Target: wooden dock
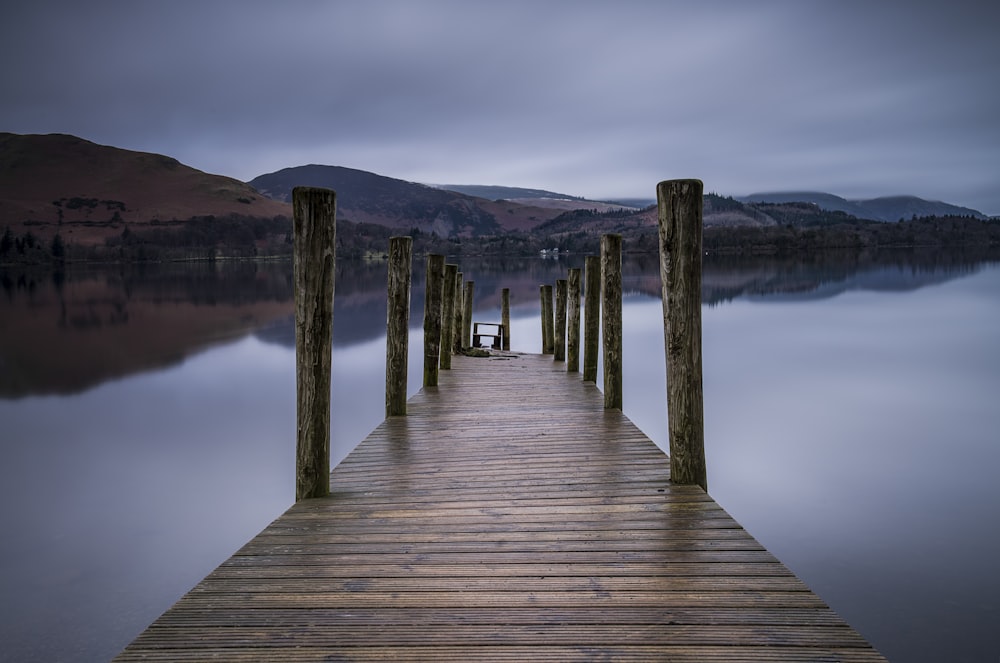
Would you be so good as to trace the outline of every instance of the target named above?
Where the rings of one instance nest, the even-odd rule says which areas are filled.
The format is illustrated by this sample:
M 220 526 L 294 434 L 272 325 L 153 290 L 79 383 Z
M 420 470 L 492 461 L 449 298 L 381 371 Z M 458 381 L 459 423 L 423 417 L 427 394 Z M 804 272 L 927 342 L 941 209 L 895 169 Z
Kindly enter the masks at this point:
M 881 661 L 879 654 L 697 486 L 672 486 L 668 458 L 618 410 L 605 410 L 601 391 L 548 356 L 504 354 L 487 359 L 456 356 L 437 387 L 425 388 L 408 401 L 408 416 L 387 419 L 332 471 L 331 496 L 298 502 L 187 594 L 114 659 L 118 661 L 329 661 L 638 660 L 679 661 Z

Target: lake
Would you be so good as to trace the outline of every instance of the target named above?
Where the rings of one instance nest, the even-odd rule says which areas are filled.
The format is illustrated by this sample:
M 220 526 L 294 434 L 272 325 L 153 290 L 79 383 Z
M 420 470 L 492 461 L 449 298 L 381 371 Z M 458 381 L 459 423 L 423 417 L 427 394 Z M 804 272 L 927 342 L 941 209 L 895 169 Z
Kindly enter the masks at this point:
M 907 252 L 874 256 L 825 255 L 799 259 L 705 257 L 703 292 L 704 391 L 709 492 L 720 504 L 892 661 L 991 661 L 1000 658 L 1000 482 L 995 479 L 1000 463 L 1000 259 Z M 60 272 L 0 270 L 0 643 L 2 661 L 94 661 L 110 659 L 183 594 L 287 508 L 294 499 L 295 376 L 291 266 L 287 263 L 222 262 L 75 268 Z M 384 418 L 385 263 L 339 261 L 335 297 L 332 418 L 333 462 L 338 462 Z M 657 256 L 626 256 L 624 271 L 624 410 L 660 447 L 667 447 L 662 325 Z M 498 321 L 500 288 L 511 288 L 513 350 L 538 353 L 541 344 L 538 287 L 583 264 L 583 255 L 554 259 L 461 260 L 465 278 L 476 281 L 475 320 Z M 414 262 L 408 391 L 416 393 L 422 374 L 423 260 Z

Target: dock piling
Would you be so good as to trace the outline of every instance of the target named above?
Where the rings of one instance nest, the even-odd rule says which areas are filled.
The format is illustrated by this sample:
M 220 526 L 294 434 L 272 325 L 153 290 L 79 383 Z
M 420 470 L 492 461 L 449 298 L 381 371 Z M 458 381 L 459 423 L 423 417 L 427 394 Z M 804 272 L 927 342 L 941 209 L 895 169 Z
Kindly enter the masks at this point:
M 462 353 L 462 334 L 464 315 L 464 300 L 462 287 L 463 281 L 463 272 L 458 271 L 455 277 L 455 301 L 454 305 L 453 338 L 454 345 L 453 350 L 454 355 Z
M 598 367 L 600 313 L 601 269 L 599 256 L 586 256 L 585 262 L 584 321 L 584 339 L 583 380 L 589 382 L 596 382 Z
M 445 256 L 437 254 L 428 254 L 427 259 L 425 301 L 423 327 L 424 339 L 423 386 L 437 386 L 438 382 L 440 347 L 441 339 L 441 323 L 444 265 Z
M 621 235 L 613 234 L 604 234 L 601 240 L 601 266 L 603 279 L 602 288 L 602 318 L 605 409 L 622 409 L 622 302 Z
M 542 285 L 540 288 L 541 312 L 542 338 L 542 354 L 554 354 L 554 331 L 553 308 L 553 293 L 551 285 Z
M 667 384 L 668 431 L 672 482 L 680 484 L 697 484 L 707 491 L 707 475 L 704 446 L 704 425 L 701 338 L 701 281 L 703 184 L 699 179 L 662 181 L 657 186 L 660 269 L 661 278 Z
M 440 353 L 440 370 L 451 370 L 452 349 L 454 344 L 454 334 L 456 334 L 454 309 L 456 300 L 455 293 L 456 284 L 455 284 L 458 267 L 453 264 L 445 264 L 443 285 L 442 318 Z
M 554 340 L 554 361 L 565 361 L 566 357 L 566 337 L 567 309 L 567 279 L 557 279 L 556 284 L 556 300 L 555 317 Z
M 336 194 L 332 190 L 309 187 L 294 187 L 293 192 L 293 274 L 295 309 L 297 425 L 296 448 L 296 500 L 327 496 L 330 491 L 330 423 L 333 307 L 334 295 L 336 222 Z
M 474 295 L 474 281 L 469 280 L 465 282 L 465 290 L 463 298 L 463 331 L 462 340 L 463 348 L 468 348 L 472 346 L 472 319 Z
M 410 310 L 411 282 L 412 239 L 408 236 L 390 237 L 387 288 L 386 387 L 385 403 L 386 417 L 405 415 L 407 396 L 408 340 Z
M 501 292 L 501 323 L 503 326 L 503 332 L 502 351 L 510 351 L 510 288 L 503 288 Z
M 581 268 L 572 268 L 568 270 L 567 291 L 567 372 L 579 373 L 580 355 L 580 308 L 581 286 Z

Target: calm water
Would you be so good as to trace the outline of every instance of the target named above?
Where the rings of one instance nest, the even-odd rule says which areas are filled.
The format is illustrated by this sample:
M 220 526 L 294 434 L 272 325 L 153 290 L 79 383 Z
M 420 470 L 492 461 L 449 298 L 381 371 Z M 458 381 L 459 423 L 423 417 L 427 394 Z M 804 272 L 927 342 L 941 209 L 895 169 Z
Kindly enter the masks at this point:
M 710 492 L 730 513 L 893 661 L 991 661 L 1000 660 L 1000 483 L 994 478 L 1000 465 L 1000 263 L 895 256 L 886 260 L 708 261 L 705 266 L 704 355 L 706 430 Z M 294 493 L 294 340 L 289 265 L 232 263 L 0 275 L 0 659 L 7 661 L 94 661 L 109 659 L 198 581 L 291 504 Z M 335 299 L 333 457 L 337 461 L 383 419 L 385 266 L 341 263 Z M 658 272 L 654 256 L 625 262 L 624 411 L 660 445 L 666 446 L 665 386 Z M 464 263 L 465 277 L 476 280 L 476 320 L 499 319 L 499 287 L 512 287 L 514 350 L 539 350 L 538 285 L 560 278 L 583 258 L 560 261 L 522 260 Z M 416 266 L 411 323 L 410 392 L 420 387 L 422 264 Z

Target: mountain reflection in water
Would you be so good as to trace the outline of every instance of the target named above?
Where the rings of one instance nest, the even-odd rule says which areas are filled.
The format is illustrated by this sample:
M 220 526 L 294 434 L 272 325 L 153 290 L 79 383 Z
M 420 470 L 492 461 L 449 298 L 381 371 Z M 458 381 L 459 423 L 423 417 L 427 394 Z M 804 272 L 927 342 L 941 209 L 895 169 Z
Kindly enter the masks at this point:
M 260 339 L 294 348 L 294 310 L 291 262 L 208 262 L 70 267 L 56 271 L 0 269 L 0 398 L 76 393 L 112 379 L 172 365 L 211 346 L 255 333 Z M 742 297 L 778 297 L 794 300 L 828 298 L 849 290 L 905 291 L 967 275 L 978 262 L 960 257 L 923 256 L 910 253 L 864 259 L 852 255 L 822 254 L 805 261 L 797 258 L 706 256 L 703 269 L 703 304 L 713 306 Z M 385 334 L 386 262 L 341 260 L 337 266 L 334 343 L 343 346 L 369 341 Z M 511 288 L 512 307 L 532 310 L 538 299 L 538 285 L 564 278 L 568 267 L 583 267 L 583 256 L 570 255 L 554 261 L 531 258 L 490 258 L 464 261 L 475 284 L 476 308 L 499 309 L 500 288 Z M 625 293 L 661 296 L 656 255 L 626 255 L 623 262 Z M 422 325 L 424 265 L 420 257 L 414 259 L 410 325 L 415 330 Z

